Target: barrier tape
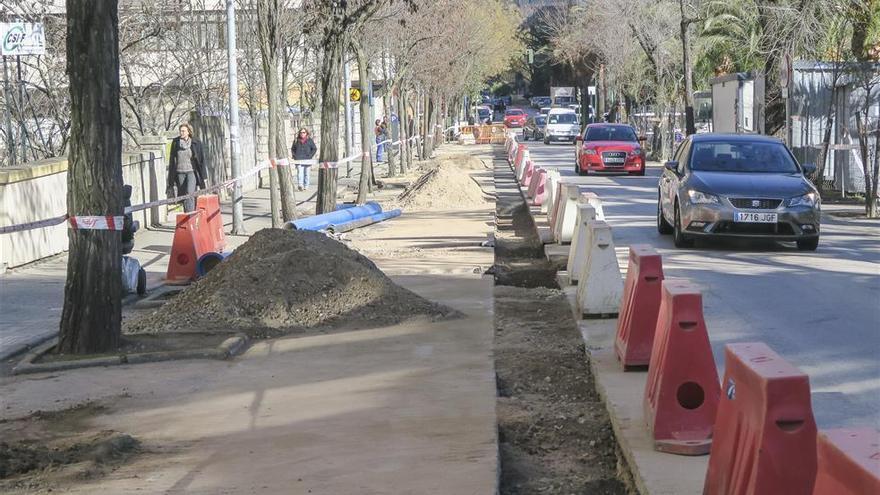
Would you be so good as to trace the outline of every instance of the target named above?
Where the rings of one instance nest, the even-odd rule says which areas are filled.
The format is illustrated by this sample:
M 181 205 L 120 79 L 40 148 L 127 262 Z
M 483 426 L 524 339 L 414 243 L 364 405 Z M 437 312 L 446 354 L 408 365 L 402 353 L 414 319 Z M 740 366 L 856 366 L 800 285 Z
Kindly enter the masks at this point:
M 343 164 L 368 156 L 369 152 L 363 152 L 334 161 L 320 162 L 314 159 L 304 160 L 289 160 L 285 158 L 269 159 L 240 177 L 227 180 L 221 183 L 195 191 L 191 193 L 174 197 L 130 206 L 125 208 L 124 213 L 131 213 L 168 204 L 176 203 L 208 193 L 231 187 L 236 183 L 249 178 L 267 169 L 295 165 L 319 165 L 325 169 L 334 169 Z M 26 223 L 0 227 L 0 234 L 6 234 L 50 227 L 69 221 L 71 228 L 95 230 L 121 230 L 122 221 L 106 220 L 110 219 L 123 218 L 118 216 L 70 216 L 66 214 L 60 216 Z M 421 141 L 419 134 L 404 140 L 393 141 L 392 146 L 398 145 L 405 141 Z M 104 219 L 103 223 L 93 219 Z

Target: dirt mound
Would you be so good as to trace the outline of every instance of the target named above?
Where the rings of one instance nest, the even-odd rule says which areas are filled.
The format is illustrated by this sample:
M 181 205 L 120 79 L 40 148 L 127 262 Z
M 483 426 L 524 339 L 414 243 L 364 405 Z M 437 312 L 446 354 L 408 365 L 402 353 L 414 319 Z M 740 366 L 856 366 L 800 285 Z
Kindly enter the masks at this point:
M 255 234 L 225 261 L 207 275 L 151 314 L 126 323 L 125 333 L 192 332 L 245 332 L 253 336 L 266 336 L 286 331 L 333 326 L 393 324 L 415 316 L 443 317 L 456 315 L 455 310 L 431 302 L 395 284 L 367 258 L 335 240 L 316 232 L 273 229 L 264 229 Z
M 485 199 L 485 195 L 480 187 L 465 170 L 457 164 L 444 160 L 440 160 L 435 167 L 430 169 L 416 180 L 402 193 L 397 197 L 397 203 L 401 208 L 413 210 L 433 209 L 438 210 L 483 208 L 491 203 Z
M 439 154 L 427 163 L 436 165 L 434 166 L 448 165 L 462 169 L 473 170 L 487 170 L 490 168 L 480 159 L 467 153 L 455 152 L 451 153 L 445 153 Z

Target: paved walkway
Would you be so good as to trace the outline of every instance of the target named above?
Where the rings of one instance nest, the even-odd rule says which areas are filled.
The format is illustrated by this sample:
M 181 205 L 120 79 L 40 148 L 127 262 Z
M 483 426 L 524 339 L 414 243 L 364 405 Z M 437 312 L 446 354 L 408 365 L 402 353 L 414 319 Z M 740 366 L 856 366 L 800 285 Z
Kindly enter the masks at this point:
M 357 231 L 349 242 L 368 253 L 396 282 L 424 296 L 463 311 L 465 318 L 438 322 L 416 319 L 395 326 L 281 338 L 257 343 L 233 361 L 181 361 L 0 378 L 0 418 L 20 417 L 36 410 L 55 410 L 94 400 L 108 405 L 106 412 L 88 421 L 83 429 L 123 431 L 143 441 L 145 452 L 128 464 L 100 479 L 75 481 L 65 492 L 96 494 L 142 493 L 187 494 L 247 493 L 380 494 L 495 494 L 498 471 L 493 358 L 492 279 L 481 275 L 493 262 L 493 250 L 479 245 L 493 229 L 491 204 L 485 210 L 429 213 L 405 212 L 402 217 Z M 163 273 L 171 234 L 150 231 L 138 237 L 138 256 L 156 278 Z M 245 202 L 250 232 L 269 223 L 259 206 L 268 199 L 255 194 Z M 56 286 L 32 296 L 60 299 L 59 270 L 55 267 Z M 30 283 L 39 287 L 34 267 L 6 278 L 30 276 Z M 25 285 L 21 281 L 6 285 L 10 293 Z M 387 249 L 375 250 L 378 242 Z

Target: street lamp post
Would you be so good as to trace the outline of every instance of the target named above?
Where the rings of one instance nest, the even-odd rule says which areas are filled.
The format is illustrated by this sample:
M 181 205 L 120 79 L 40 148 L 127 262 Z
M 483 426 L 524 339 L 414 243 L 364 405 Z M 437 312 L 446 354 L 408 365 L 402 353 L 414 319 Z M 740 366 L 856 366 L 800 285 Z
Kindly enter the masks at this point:
M 227 47 L 228 69 L 229 105 L 230 149 L 231 171 L 233 178 L 237 179 L 241 177 L 240 163 L 239 114 L 236 49 L 235 8 L 233 0 L 226 0 L 227 20 Z M 231 234 L 238 235 L 246 234 L 243 223 L 242 190 L 241 181 L 236 181 L 233 186 L 232 207 L 233 221 Z

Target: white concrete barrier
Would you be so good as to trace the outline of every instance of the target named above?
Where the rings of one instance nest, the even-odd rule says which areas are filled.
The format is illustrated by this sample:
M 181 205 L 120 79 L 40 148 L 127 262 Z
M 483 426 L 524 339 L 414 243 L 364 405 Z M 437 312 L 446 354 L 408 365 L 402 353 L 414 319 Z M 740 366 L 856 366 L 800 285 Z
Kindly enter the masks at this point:
M 604 221 L 605 219 L 604 211 L 602 201 L 595 193 L 589 192 L 584 192 L 579 199 L 579 202 L 589 204 L 595 208 L 596 212 L 596 220 L 600 220 Z
M 552 210 L 556 195 L 556 189 L 561 177 L 560 173 L 556 170 L 547 170 L 547 177 L 545 187 L 546 193 L 544 201 L 541 206 L 541 212 L 549 215 L 550 211 Z
M 568 280 L 570 284 L 576 284 L 578 280 L 583 266 L 586 260 L 587 251 L 591 241 L 589 236 L 590 232 L 587 222 L 596 220 L 596 209 L 590 204 L 584 201 L 584 195 L 593 193 L 582 193 L 578 201 L 577 210 L 577 217 L 575 229 L 569 253 L 568 261 L 566 270 L 568 274 Z
M 560 196 L 558 200 L 557 210 L 553 227 L 554 240 L 560 244 L 571 243 L 577 218 L 577 204 L 580 191 L 580 187 L 578 184 L 566 183 L 561 183 Z
M 587 222 L 589 231 L 588 235 L 590 243 L 586 253 L 586 259 L 578 278 L 577 298 L 578 310 L 583 316 L 606 316 L 610 317 L 617 314 L 623 294 L 623 282 L 613 241 L 611 227 L 603 221 L 595 220 Z

